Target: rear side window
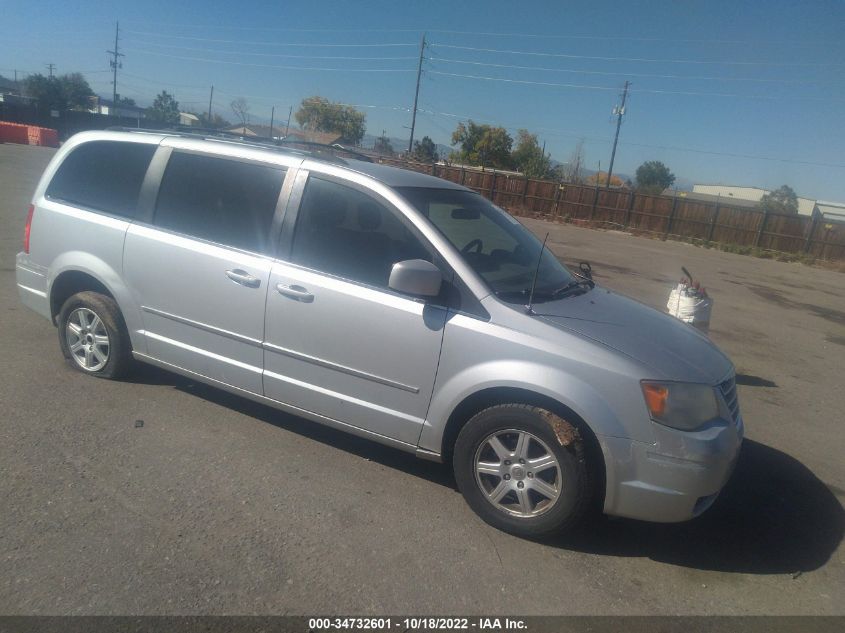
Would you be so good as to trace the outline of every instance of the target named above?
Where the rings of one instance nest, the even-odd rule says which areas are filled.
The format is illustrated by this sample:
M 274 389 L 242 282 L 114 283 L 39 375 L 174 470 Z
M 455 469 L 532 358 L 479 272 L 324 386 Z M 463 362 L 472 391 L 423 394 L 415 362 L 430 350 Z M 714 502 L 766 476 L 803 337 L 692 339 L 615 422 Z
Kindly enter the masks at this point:
M 95 141 L 80 145 L 69 154 L 58 168 L 46 191 L 46 197 L 132 219 L 136 214 L 138 195 L 148 167 L 156 148 L 153 144 L 112 141 Z
M 220 244 L 254 252 L 265 253 L 269 252 L 269 234 L 285 171 L 282 167 L 263 165 L 179 152 L 174 152 L 170 157 L 159 191 L 154 220 L 155 226 Z

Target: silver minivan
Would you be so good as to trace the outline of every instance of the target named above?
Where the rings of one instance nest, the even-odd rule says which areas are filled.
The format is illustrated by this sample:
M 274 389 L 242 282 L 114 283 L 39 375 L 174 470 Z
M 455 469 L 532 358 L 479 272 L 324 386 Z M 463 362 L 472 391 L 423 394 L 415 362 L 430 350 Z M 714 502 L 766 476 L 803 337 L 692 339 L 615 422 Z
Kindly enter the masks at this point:
M 593 283 L 588 273 L 568 271 L 519 221 L 467 188 L 434 177 L 361 161 L 218 136 L 164 132 L 105 131 L 77 134 L 57 152 L 36 189 L 27 219 L 23 252 L 17 255 L 17 283 L 23 303 L 57 325 L 60 348 L 72 367 L 96 377 L 121 378 L 138 360 L 431 460 L 450 462 L 465 500 L 487 523 L 520 536 L 540 536 L 568 528 L 595 506 L 608 514 L 662 522 L 687 521 L 711 506 L 732 472 L 743 434 L 732 363 L 706 337 L 688 325 Z

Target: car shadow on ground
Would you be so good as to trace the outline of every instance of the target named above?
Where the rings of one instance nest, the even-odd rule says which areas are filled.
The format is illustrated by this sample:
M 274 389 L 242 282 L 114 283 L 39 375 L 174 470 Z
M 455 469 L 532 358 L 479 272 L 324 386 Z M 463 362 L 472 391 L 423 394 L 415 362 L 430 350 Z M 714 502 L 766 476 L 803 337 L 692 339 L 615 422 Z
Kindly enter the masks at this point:
M 840 545 L 845 527 L 845 512 L 836 495 L 845 492 L 827 486 L 799 461 L 773 448 L 746 438 L 733 476 L 713 506 L 698 519 L 678 524 L 659 524 L 598 516 L 576 532 L 544 541 L 544 545 L 605 556 L 642 557 L 690 568 L 728 572 L 769 574 L 782 573 L 796 574 L 817 569 L 824 565 Z M 169 386 L 330 446 L 457 491 L 450 467 L 414 458 L 407 453 L 335 430 L 150 366 L 142 366 L 133 377 L 133 382 Z
M 168 386 L 268 423 L 275 426 L 394 469 L 402 471 L 457 491 L 451 468 L 444 465 L 416 458 L 408 453 L 286 413 L 265 405 L 157 368 L 153 366 L 139 363 L 129 380 L 141 384 Z
M 799 461 L 773 448 L 746 438 L 733 476 L 713 506 L 697 519 L 681 524 L 655 524 L 630 520 L 601 518 L 596 523 L 569 536 L 556 539 L 555 544 L 564 548 L 603 555 L 622 556 L 646 556 L 657 561 L 703 570 L 759 574 L 785 573 L 796 574 L 821 568 L 830 558 L 842 541 L 845 513 L 835 493 L 844 491 L 829 488 Z

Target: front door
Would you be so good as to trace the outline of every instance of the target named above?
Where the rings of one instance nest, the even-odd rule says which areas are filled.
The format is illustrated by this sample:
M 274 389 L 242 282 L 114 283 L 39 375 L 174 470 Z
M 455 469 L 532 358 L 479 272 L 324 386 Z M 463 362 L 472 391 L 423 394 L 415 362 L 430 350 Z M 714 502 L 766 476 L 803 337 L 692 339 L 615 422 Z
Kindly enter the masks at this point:
M 271 230 L 285 173 L 284 167 L 199 155 L 175 150 L 171 156 L 161 182 L 152 223 L 131 225 L 125 241 L 124 262 L 125 277 L 142 311 L 147 356 L 251 392 L 261 394 L 265 303 L 271 266 Z
M 416 446 L 427 411 L 436 374 L 447 310 L 387 289 L 392 263 L 408 259 L 432 259 L 429 250 L 396 208 L 360 189 L 322 176 L 310 176 L 296 218 L 289 258 L 274 263 L 270 276 L 265 329 L 264 395 L 347 424 Z

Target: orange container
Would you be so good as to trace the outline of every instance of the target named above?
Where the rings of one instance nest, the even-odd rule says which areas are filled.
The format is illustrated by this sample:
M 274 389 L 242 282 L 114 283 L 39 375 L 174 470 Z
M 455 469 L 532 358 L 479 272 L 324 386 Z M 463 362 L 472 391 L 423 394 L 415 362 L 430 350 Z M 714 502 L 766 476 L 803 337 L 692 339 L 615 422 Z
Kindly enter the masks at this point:
M 28 126 L 20 124 L 0 121 L 0 138 L 3 142 L 24 144 L 28 144 L 29 140 L 28 130 Z

